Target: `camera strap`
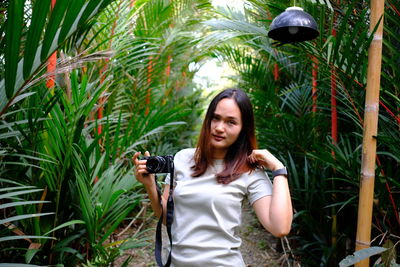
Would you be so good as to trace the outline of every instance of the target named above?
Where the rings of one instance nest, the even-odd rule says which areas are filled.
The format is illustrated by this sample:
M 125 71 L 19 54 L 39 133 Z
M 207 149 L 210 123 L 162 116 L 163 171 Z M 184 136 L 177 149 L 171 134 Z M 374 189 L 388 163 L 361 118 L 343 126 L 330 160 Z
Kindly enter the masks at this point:
M 171 227 L 173 221 L 174 205 L 172 194 L 173 194 L 174 174 L 174 166 L 168 166 L 170 175 L 170 188 L 167 203 L 166 220 L 166 224 L 167 232 L 170 243 L 170 247 L 167 262 L 163 266 L 162 259 L 162 227 L 164 214 L 162 202 L 162 197 L 161 190 L 157 182 L 157 178 L 155 174 L 157 192 L 162 210 L 161 215 L 157 224 L 156 233 L 155 251 L 155 255 L 156 261 L 159 267 L 169 267 L 171 263 L 172 244 L 172 240 Z

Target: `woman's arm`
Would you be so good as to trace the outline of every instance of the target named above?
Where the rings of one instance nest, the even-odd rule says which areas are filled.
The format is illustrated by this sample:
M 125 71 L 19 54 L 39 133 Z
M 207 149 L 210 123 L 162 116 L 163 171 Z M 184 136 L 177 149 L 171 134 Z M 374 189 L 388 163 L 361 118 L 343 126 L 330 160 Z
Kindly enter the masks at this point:
M 147 170 L 146 165 L 147 160 L 139 160 L 140 152 L 136 152 L 133 157 L 133 161 L 135 165 L 135 175 L 137 180 L 144 185 L 150 201 L 152 209 L 157 217 L 160 218 L 162 210 L 163 212 L 163 221 L 165 225 L 166 219 L 166 205 L 168 197 L 169 191 L 169 185 L 164 186 L 164 191 L 161 197 L 161 201 L 163 208 L 161 208 L 160 202 L 157 191 L 157 186 L 155 180 L 154 174 L 150 174 Z M 144 155 L 147 157 L 151 155 L 147 150 Z
M 287 235 L 290 231 L 293 217 L 293 213 L 291 200 L 287 178 L 283 175 L 279 175 L 274 178 L 272 195 L 261 198 L 253 203 L 253 207 L 259 220 L 264 227 L 275 236 L 280 237 Z M 283 168 L 284 166 L 280 161 L 267 150 L 254 150 L 252 154 L 249 157 L 250 161 L 254 163 L 255 162 L 273 171 Z

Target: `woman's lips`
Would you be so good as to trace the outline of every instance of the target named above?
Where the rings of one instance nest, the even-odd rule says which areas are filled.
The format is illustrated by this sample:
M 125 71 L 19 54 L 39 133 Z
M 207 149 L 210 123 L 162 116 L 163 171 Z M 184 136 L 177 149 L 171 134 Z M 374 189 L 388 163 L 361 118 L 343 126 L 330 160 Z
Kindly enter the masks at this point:
M 213 135 L 213 138 L 217 141 L 221 141 L 226 138 L 224 138 L 224 137 L 216 135 Z

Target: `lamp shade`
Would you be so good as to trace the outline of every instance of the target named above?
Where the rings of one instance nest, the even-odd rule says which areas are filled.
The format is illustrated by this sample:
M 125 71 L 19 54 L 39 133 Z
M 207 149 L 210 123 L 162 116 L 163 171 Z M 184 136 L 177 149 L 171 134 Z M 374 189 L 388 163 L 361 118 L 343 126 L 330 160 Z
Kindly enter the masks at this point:
M 282 44 L 289 43 L 300 42 L 315 39 L 319 34 L 316 22 L 312 16 L 304 11 L 299 7 L 288 7 L 284 12 L 279 15 L 272 21 L 268 35 L 271 38 L 282 43 Z

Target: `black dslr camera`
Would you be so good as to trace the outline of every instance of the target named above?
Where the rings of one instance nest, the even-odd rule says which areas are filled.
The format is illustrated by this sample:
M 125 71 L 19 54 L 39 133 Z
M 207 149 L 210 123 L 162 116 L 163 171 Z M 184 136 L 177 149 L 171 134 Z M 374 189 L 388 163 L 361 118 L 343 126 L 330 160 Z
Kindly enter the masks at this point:
M 171 155 L 167 155 L 165 156 L 155 156 L 145 157 L 143 158 L 147 160 L 146 165 L 147 171 L 150 173 L 169 173 L 172 169 L 173 171 L 173 158 L 175 158 Z

